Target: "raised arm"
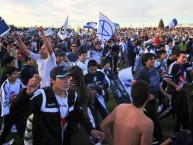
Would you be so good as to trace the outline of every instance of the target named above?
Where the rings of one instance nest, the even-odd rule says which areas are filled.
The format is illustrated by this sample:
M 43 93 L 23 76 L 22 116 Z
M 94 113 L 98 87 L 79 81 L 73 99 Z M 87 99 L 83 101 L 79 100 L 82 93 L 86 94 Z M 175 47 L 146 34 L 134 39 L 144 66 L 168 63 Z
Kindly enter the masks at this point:
M 44 29 L 41 25 L 39 28 L 38 26 L 38 32 L 39 30 L 42 40 L 43 38 L 44 44 L 45 45 L 47 50 L 50 56 L 53 52 L 51 44 L 47 38 L 44 33 Z
M 24 54 L 24 55 L 29 56 L 30 55 L 30 51 L 26 45 L 24 44 L 19 35 L 15 32 L 14 33 L 13 31 L 12 36 L 17 42 L 20 48 Z

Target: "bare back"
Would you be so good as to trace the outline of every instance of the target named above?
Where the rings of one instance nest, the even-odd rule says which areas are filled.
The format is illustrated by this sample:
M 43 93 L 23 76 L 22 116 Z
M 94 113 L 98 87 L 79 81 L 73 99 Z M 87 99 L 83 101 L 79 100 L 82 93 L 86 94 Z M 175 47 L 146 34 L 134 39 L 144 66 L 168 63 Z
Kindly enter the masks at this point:
M 137 108 L 131 104 L 121 104 L 123 105 L 119 105 L 115 113 L 114 124 L 113 145 L 151 145 L 152 143 L 153 128 L 153 124 L 151 120 L 138 108 Z

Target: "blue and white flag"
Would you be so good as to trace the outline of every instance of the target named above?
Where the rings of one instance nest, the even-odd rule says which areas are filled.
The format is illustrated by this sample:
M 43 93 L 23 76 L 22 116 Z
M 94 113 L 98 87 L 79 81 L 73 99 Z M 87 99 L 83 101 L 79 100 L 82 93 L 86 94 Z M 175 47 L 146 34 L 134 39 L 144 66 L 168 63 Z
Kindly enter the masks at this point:
M 121 70 L 118 72 L 118 77 L 120 80 L 124 88 L 129 95 L 130 97 L 131 95 L 131 87 L 133 78 L 132 71 L 132 67 L 128 67 L 128 68 Z M 131 100 L 132 100 L 131 96 L 130 99 Z
M 127 68 L 126 68 L 122 70 L 118 71 L 118 74 L 113 74 L 111 80 L 110 79 L 111 84 L 111 88 L 113 95 L 114 96 L 117 103 L 117 104 L 126 103 L 131 103 L 132 101 L 131 94 L 130 96 L 131 92 L 131 87 L 133 78 L 132 74 L 131 67 Z
M 58 33 L 59 38 L 62 40 L 63 40 L 68 37 L 68 15 L 64 24 L 61 28 Z
M 174 27 L 178 24 L 177 20 L 175 18 L 164 28 L 170 29 Z
M 97 23 L 95 22 L 87 22 L 86 25 L 83 26 L 83 28 L 88 28 L 89 29 L 96 30 L 97 28 Z
M 114 23 L 110 20 L 104 15 L 101 13 L 100 14 L 98 26 L 97 35 L 100 41 L 101 40 L 103 42 L 105 41 L 103 40 L 107 40 L 111 39 L 114 33 L 115 29 Z
M 10 29 L 9 25 L 4 21 L 5 20 L 0 17 L 0 36 L 2 36 L 7 33 Z

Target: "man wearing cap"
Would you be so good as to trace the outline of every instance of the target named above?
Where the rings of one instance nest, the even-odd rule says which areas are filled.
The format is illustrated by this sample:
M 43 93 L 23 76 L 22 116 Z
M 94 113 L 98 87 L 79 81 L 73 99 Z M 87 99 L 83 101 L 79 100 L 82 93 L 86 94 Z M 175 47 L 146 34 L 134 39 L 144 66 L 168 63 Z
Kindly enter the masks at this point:
M 59 66 L 64 66 L 68 71 L 72 66 L 72 64 L 69 60 L 65 55 L 65 54 L 61 49 L 57 49 L 55 52 L 56 60 L 56 64 Z
M 51 70 L 50 74 L 51 82 L 51 86 L 41 89 L 36 90 L 37 81 L 28 86 L 26 92 L 27 95 L 32 96 L 29 103 L 30 108 L 31 112 L 27 122 L 25 135 L 24 136 L 25 144 L 42 145 L 70 145 L 70 137 L 72 133 L 78 129 L 77 122 L 81 123 L 85 128 L 89 135 L 93 136 L 97 138 L 101 141 L 104 139 L 104 135 L 102 132 L 95 130 L 92 126 L 90 122 L 85 116 L 82 109 L 79 105 L 79 101 L 76 92 L 69 90 L 71 73 L 66 70 L 64 66 L 56 66 Z
M 34 60 L 35 60 L 38 65 L 38 71 L 41 78 L 40 87 L 43 87 L 50 86 L 50 81 L 49 74 L 51 69 L 56 66 L 56 59 L 52 49 L 52 47 L 49 41 L 46 37 L 44 33 L 44 30 L 42 26 L 38 28 L 38 29 L 42 38 L 44 42 L 44 44 L 41 48 L 39 54 L 34 53 L 28 49 L 26 45 L 23 42 L 19 35 L 15 32 L 13 32 L 12 36 L 17 42 L 24 54 L 24 55 L 28 56 Z
M 154 38 L 152 44 L 150 43 L 145 50 L 145 53 L 151 53 L 156 54 L 157 53 L 157 49 L 158 49 L 160 45 L 160 41 L 159 38 L 155 37 L 157 38 Z

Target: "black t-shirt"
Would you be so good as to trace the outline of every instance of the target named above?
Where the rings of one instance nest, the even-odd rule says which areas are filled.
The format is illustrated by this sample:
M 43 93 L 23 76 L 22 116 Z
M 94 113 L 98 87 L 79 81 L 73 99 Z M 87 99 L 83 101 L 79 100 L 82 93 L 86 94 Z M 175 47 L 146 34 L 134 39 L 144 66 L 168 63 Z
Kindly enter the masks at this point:
M 174 62 L 169 66 L 167 74 L 165 74 L 165 78 L 167 78 L 171 80 L 176 84 L 181 87 L 183 87 L 184 82 L 185 84 L 186 75 L 186 71 L 193 69 L 192 68 L 192 63 L 186 63 L 182 65 L 178 64 L 176 61 Z

